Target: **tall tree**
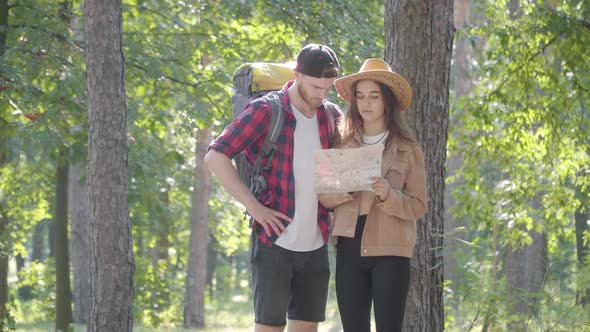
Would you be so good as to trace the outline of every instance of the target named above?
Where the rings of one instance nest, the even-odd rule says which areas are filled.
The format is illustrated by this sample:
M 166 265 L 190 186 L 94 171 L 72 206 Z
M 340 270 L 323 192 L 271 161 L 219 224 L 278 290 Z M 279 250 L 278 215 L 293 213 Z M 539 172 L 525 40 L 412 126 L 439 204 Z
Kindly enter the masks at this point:
M 588 204 L 585 208 L 581 208 L 575 213 L 576 235 L 577 259 L 580 278 L 577 289 L 576 300 L 577 304 L 583 306 L 588 306 L 590 303 L 590 286 L 586 281 L 589 275 L 584 271 L 588 270 L 589 262 L 588 264 L 588 259 L 590 251 L 590 245 L 588 239 L 588 228 L 589 230 L 588 220 L 590 220 L 590 213 L 588 213 Z
M 127 141 L 127 121 L 125 83 L 125 66 L 122 39 L 122 0 L 87 0 L 84 5 L 85 14 L 87 83 L 89 129 L 88 150 L 89 158 L 89 189 L 91 238 L 91 308 L 88 331 L 133 331 L 133 301 L 134 291 L 133 282 L 135 267 L 127 197 L 128 185 L 127 162 L 128 158 Z
M 68 165 L 66 159 L 66 151 L 65 147 L 61 147 L 58 159 L 58 164 L 56 169 L 55 202 L 55 221 L 54 225 L 55 229 L 55 246 L 56 294 L 56 317 L 55 321 L 56 331 L 67 331 L 69 326 L 73 323 L 72 302 L 70 276 L 68 244 L 68 213 L 67 202 L 68 196 L 67 192 L 68 180 Z
M 8 248 L 4 245 L 5 241 L 4 239 L 0 239 L 0 329 L 6 328 L 5 323 L 9 318 L 8 310 L 7 306 L 8 302 L 8 293 L 9 291 L 7 277 L 8 279 L 8 260 L 9 262 Z M 6 214 L 0 208 L 0 235 L 5 233 L 8 222 Z
M 68 205 L 71 224 L 71 230 L 70 243 L 71 253 L 70 257 L 73 273 L 73 287 L 74 323 L 87 323 L 88 321 L 90 306 L 90 262 L 88 258 L 90 255 L 90 235 L 88 189 L 86 182 L 86 176 L 83 176 L 82 163 L 75 163 L 69 167 L 68 196 L 69 201 Z
M 8 299 L 8 253 L 6 244 L 9 236 L 5 235 L 8 224 L 8 217 L 2 206 L 2 197 L 0 197 L 0 327 L 2 327 L 7 316 L 6 307 Z M 9 8 L 7 0 L 0 0 L 0 58 L 4 55 L 6 47 L 6 42 L 7 36 L 4 27 L 8 27 L 8 18 Z M 7 138 L 4 128 L 7 127 L 7 122 L 2 115 L 0 118 L 0 129 L 2 129 L 2 133 L 0 133 L 0 169 L 3 167 L 7 159 Z
M 444 280 L 450 282 L 449 286 L 456 294 L 457 275 L 457 271 L 461 258 L 461 252 L 460 248 L 465 236 L 464 231 L 466 221 L 454 217 L 452 208 L 454 205 L 455 201 L 451 193 L 456 186 L 459 179 L 448 182 L 449 177 L 453 177 L 462 163 L 463 157 L 459 148 L 456 153 L 447 155 L 446 159 L 446 172 L 445 177 L 447 180 L 444 195 L 444 210 L 445 208 L 444 221 L 445 238 L 444 247 Z M 456 100 L 469 93 L 472 86 L 472 82 L 469 71 L 470 49 L 468 39 L 457 34 L 455 41 L 455 48 L 454 59 L 452 65 L 452 76 L 451 88 L 454 89 L 454 99 Z M 463 29 L 469 24 L 470 14 L 470 0 L 456 0 L 454 3 L 454 16 L 455 26 L 458 30 Z M 457 118 L 453 116 L 453 111 L 460 112 L 459 108 L 450 109 L 449 120 L 449 127 L 456 127 L 464 126 L 465 125 L 455 120 Z M 452 140 L 452 129 L 450 129 L 450 136 L 449 140 Z
M 73 318 L 75 323 L 84 324 L 88 322 L 90 307 L 90 260 L 90 238 L 88 189 L 86 172 L 87 166 L 86 158 L 75 159 L 70 162 L 68 178 L 68 206 L 71 229 L 70 230 L 70 257 L 73 275 L 73 291 L 72 296 L 74 307 Z M 85 123 L 86 118 L 82 117 L 79 122 L 72 125 L 69 129 L 70 133 L 81 146 L 79 155 L 87 156 L 87 142 L 86 131 L 82 129 L 81 121 Z M 70 18 L 69 27 L 74 34 L 73 38 L 77 45 L 83 45 L 83 28 L 81 24 L 80 15 L 73 14 Z M 70 47 L 72 53 L 82 53 L 83 49 L 76 47 Z
M 507 330 L 514 331 L 524 331 L 528 329 L 529 318 L 537 312 L 538 308 L 538 301 L 535 295 L 541 290 L 545 282 L 546 276 L 547 259 L 546 250 L 546 238 L 544 234 L 532 231 L 528 232 L 532 240 L 530 244 L 514 248 L 509 244 L 505 250 L 503 266 L 507 289 L 506 304 L 508 312 L 513 313 L 513 318 L 507 321 Z
M 53 224 L 55 228 L 54 246 L 55 250 L 56 292 L 55 304 L 56 312 L 56 316 L 55 321 L 56 331 L 67 331 L 69 327 L 73 322 L 72 299 L 70 276 L 69 246 L 68 235 L 68 175 L 69 169 L 68 152 L 69 150 L 66 144 L 59 144 L 56 163 L 55 190 L 55 223 Z M 68 0 L 63 0 L 58 14 L 66 27 L 69 22 L 71 15 L 71 2 Z
M 184 326 L 193 328 L 203 327 L 205 323 L 205 309 L 204 311 L 207 267 L 209 210 L 208 205 L 209 196 L 211 189 L 211 176 L 203 161 L 208 145 L 212 138 L 212 134 L 209 128 L 199 129 L 197 140 L 195 173 L 191 219 L 191 234 L 189 246 L 189 253 L 187 275 L 185 289 L 184 312 Z
M 412 282 L 408 299 L 404 327 L 404 331 L 442 331 L 444 326 L 443 303 L 443 262 L 442 251 L 444 205 L 443 207 L 446 148 L 448 124 L 450 66 L 454 33 L 452 0 L 422 0 L 414 1 L 388 0 L 386 4 L 385 31 L 386 42 L 385 57 L 395 71 L 408 78 L 413 91 L 412 107 L 407 113 L 407 118 L 424 150 L 428 193 L 428 212 L 418 223 L 418 238 L 412 261 Z
M 8 266 L 9 261 L 8 246 L 7 247 L 8 238 L 5 234 L 8 226 L 8 216 L 0 201 L 0 328 L 5 328 L 5 322 L 8 318 L 7 304 L 8 302 Z M 5 163 L 6 157 L 0 146 L 0 167 Z

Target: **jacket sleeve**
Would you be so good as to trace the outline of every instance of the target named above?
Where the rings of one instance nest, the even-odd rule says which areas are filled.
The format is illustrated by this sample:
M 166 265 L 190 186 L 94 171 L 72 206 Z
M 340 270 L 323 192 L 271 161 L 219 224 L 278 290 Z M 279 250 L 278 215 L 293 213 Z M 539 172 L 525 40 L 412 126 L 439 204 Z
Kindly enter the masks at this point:
M 329 209 L 332 209 L 342 204 L 352 200 L 353 198 L 354 197 L 347 193 L 331 193 L 329 194 L 325 193 L 323 194 L 319 194 L 319 200 L 321 204 L 325 207 Z
M 391 215 L 403 220 L 412 221 L 416 221 L 426 213 L 427 209 L 427 196 L 425 176 L 424 159 L 422 151 L 418 145 L 413 145 L 411 154 L 405 183 L 402 190 L 395 189 L 391 189 L 389 194 L 385 201 L 382 202 L 377 199 L 379 208 L 383 209 L 384 213 Z

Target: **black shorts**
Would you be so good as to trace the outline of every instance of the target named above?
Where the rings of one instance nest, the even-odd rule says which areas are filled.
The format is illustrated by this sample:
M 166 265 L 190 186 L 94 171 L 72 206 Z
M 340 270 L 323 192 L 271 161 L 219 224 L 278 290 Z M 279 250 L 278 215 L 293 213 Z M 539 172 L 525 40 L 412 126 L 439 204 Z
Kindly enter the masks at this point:
M 256 237 L 251 238 L 251 257 L 255 320 L 257 324 L 272 326 L 286 326 L 286 319 L 316 322 L 324 321 L 330 271 L 327 244 L 314 251 L 304 252 L 291 251 L 276 245 L 269 248 Z

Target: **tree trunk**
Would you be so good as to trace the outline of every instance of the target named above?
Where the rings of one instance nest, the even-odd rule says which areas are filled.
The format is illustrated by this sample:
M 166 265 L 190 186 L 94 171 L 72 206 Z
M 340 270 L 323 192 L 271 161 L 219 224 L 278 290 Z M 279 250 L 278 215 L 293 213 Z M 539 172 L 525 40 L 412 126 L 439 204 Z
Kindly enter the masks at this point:
M 578 265 L 581 269 L 588 264 L 587 256 L 590 252 L 590 245 L 584 242 L 584 236 L 585 232 L 588 232 L 588 220 L 590 220 L 590 214 L 581 211 L 580 207 L 578 212 L 576 210 L 575 217 L 576 233 L 577 253 Z M 578 287 L 576 297 L 576 304 L 582 306 L 587 306 L 590 302 L 590 288 L 582 282 L 578 282 Z M 588 207 L 587 203 L 586 205 L 580 205 Z
M 71 228 L 70 241 L 70 248 L 73 277 L 74 322 L 80 324 L 87 324 L 90 313 L 90 291 L 91 287 L 90 280 L 90 247 L 91 237 L 90 232 L 88 186 L 86 174 L 87 165 L 86 161 L 70 165 L 69 178 L 69 211 Z M 69 21 L 70 29 L 75 33 L 74 38 L 78 44 L 84 44 L 83 28 L 81 25 L 81 18 L 77 15 L 69 15 Z M 86 129 L 80 124 L 75 124 L 70 128 L 70 132 L 74 135 Z M 80 50 L 72 47 L 70 52 L 80 52 Z
M 491 252 L 494 253 L 492 259 L 490 289 L 496 289 L 497 285 L 499 281 L 499 261 L 497 253 L 498 253 L 498 223 L 493 223 L 492 230 L 492 243 Z M 484 308 L 485 315 L 483 320 L 483 324 L 481 332 L 487 332 L 496 325 L 497 305 L 497 299 L 492 299 L 486 304 L 487 308 Z
M 133 301 L 134 293 L 133 282 L 135 267 L 128 204 L 128 181 L 127 164 L 128 160 L 126 98 L 125 89 L 125 68 L 122 39 L 122 0 L 88 0 L 84 2 L 85 15 L 87 84 L 89 131 L 88 151 L 89 169 L 88 173 L 91 240 L 91 307 L 88 327 L 88 331 L 104 331 L 131 332 L 133 328 Z
M 23 286 L 18 288 L 18 296 L 19 300 L 23 301 L 27 301 L 32 299 L 33 298 L 32 293 L 32 287 L 30 286 Z M 20 276 L 20 272 L 25 268 L 25 259 L 21 254 L 17 254 L 15 258 L 16 259 L 17 271 L 17 275 L 19 275 L 19 281 L 21 280 Z
M 3 324 L 8 315 L 7 314 L 6 307 L 8 299 L 8 285 L 7 281 L 8 275 L 8 252 L 7 243 L 8 237 L 6 230 L 8 227 L 8 218 L 2 208 L 1 201 L 0 202 L 0 327 L 3 327 Z M 8 0 L 0 0 L 0 26 L 8 26 L 8 15 L 9 9 L 8 4 Z M 7 160 L 7 143 L 5 138 L 1 138 L 5 141 L 0 141 L 0 169 L 4 166 Z M 4 56 L 6 48 L 6 43 L 7 33 L 5 29 L 0 29 L 0 57 Z M 0 119 L 0 130 L 4 125 L 5 119 Z
M 160 220 L 156 225 L 156 229 L 158 238 L 157 243 L 155 247 L 149 249 L 152 266 L 157 267 L 160 260 L 168 261 L 169 257 L 169 253 L 170 243 L 169 239 L 170 233 L 170 224 L 169 217 L 166 213 L 162 213 L 158 215 Z M 169 188 L 168 186 L 165 191 L 160 194 L 160 204 L 166 208 L 166 211 L 170 207 Z
M 507 244 L 503 260 L 503 272 L 505 280 L 507 297 L 505 302 L 508 312 L 512 313 L 514 317 L 507 322 L 506 328 L 511 331 L 525 331 L 529 329 L 528 322 L 530 322 L 530 317 L 537 312 L 538 301 L 534 294 L 539 293 L 542 289 L 546 279 L 548 263 L 547 250 L 547 242 L 545 234 L 532 230 L 527 232 L 532 240 L 532 244 L 515 248 Z M 531 203 L 535 209 L 542 211 L 542 204 L 540 200 L 540 193 Z M 518 319 L 513 318 L 518 315 Z
M 589 211 L 590 201 L 590 192 L 584 190 L 583 186 L 584 180 L 581 180 L 575 189 L 575 196 L 580 202 L 579 206 L 576 209 L 575 218 L 576 247 L 578 266 L 578 271 L 586 271 L 590 270 L 590 260 L 588 260 L 588 255 L 590 252 L 590 243 L 588 242 L 590 239 L 586 238 L 589 230 L 590 210 Z M 576 304 L 580 306 L 586 306 L 590 304 L 590 287 L 582 281 L 578 281 L 578 284 L 576 292 Z M 583 179 L 590 171 L 587 166 L 578 172 L 577 177 Z M 586 152 L 590 155 L 590 150 Z M 578 279 L 582 277 L 581 275 Z
M 444 199 L 444 205 L 445 209 L 444 218 L 444 228 L 446 233 L 444 247 L 444 280 L 450 281 L 450 287 L 454 294 L 456 294 L 457 288 L 457 279 L 456 277 L 460 262 L 457 261 L 458 254 L 462 250 L 461 246 L 462 242 L 465 238 L 465 233 L 461 229 L 467 229 L 467 221 L 455 219 L 451 211 L 451 207 L 455 205 L 455 200 L 451 193 L 461 183 L 461 179 L 457 179 L 453 182 L 449 183 L 445 186 Z M 469 64 L 470 48 L 467 38 L 456 38 L 455 54 L 452 69 L 452 75 L 454 83 L 455 101 L 466 95 L 471 91 L 471 80 L 469 72 Z M 455 7 L 454 16 L 455 26 L 459 29 L 465 27 L 469 22 L 470 0 L 456 0 L 454 5 Z M 464 157 L 458 148 L 456 154 L 447 156 L 445 177 L 454 176 L 463 163 Z M 450 114 L 450 123 L 454 123 L 454 127 L 461 127 L 464 125 L 457 122 L 455 117 Z M 455 311 L 459 308 L 459 301 L 458 297 L 450 301 Z M 455 109 L 456 113 L 462 112 L 458 109 Z
M 218 252 L 215 247 L 215 238 L 209 233 L 209 239 L 207 249 L 207 261 L 206 282 L 206 286 L 208 286 L 210 291 L 210 298 L 213 298 L 214 294 L 213 287 L 213 278 L 216 270 L 217 264 Z M 210 232 L 211 234 L 211 229 Z
M 0 328 L 4 326 L 4 323 L 8 317 L 7 307 L 8 297 L 8 292 L 9 292 L 7 280 L 8 276 L 8 268 L 9 258 L 6 238 L 6 229 L 8 225 L 8 219 L 4 211 L 0 208 Z M 0 167 L 3 163 L 2 157 L 0 154 Z
M 60 147 L 56 173 L 55 213 L 55 245 L 54 243 L 55 253 L 56 289 L 56 298 L 55 303 L 56 317 L 55 321 L 56 331 L 68 331 L 68 327 L 73 323 L 73 318 L 71 302 L 72 300 L 70 278 L 68 243 L 67 197 L 68 177 L 68 167 L 66 159 L 66 148 Z
M 49 250 L 48 253 L 48 257 L 50 257 L 54 258 L 55 256 L 55 219 L 53 218 L 48 218 L 47 220 L 46 218 L 47 228 L 47 238 Z
M 0 199 L 0 330 L 4 330 L 5 327 L 5 323 L 8 319 L 9 314 L 7 308 L 9 288 L 8 287 L 8 280 L 9 256 L 8 249 L 9 237 L 7 232 L 9 220 L 2 206 L 2 202 Z M 0 27 L 4 27 L 8 26 L 8 20 L 9 8 L 7 0 L 0 0 Z M 0 137 L 3 141 L 0 141 L 0 169 L 7 163 L 7 153 L 8 145 L 6 137 Z M 6 49 L 6 45 L 7 33 L 6 29 L 0 29 L 0 57 L 4 56 Z M 4 128 L 7 123 L 4 119 L 0 118 L 0 131 Z
M 169 257 L 170 242 L 169 238 L 170 234 L 170 221 L 167 214 L 163 214 L 161 221 L 158 226 L 159 231 L 158 244 L 158 260 L 163 260 L 168 261 Z M 161 194 L 161 204 L 168 209 L 170 207 L 170 203 L 169 190 L 165 190 L 167 191 Z
M 54 219 L 55 235 L 54 239 L 56 282 L 56 293 L 55 304 L 56 316 L 55 321 L 56 331 L 68 331 L 70 326 L 73 322 L 72 301 L 72 296 L 70 278 L 69 244 L 68 237 L 68 175 L 69 171 L 68 148 L 64 145 L 59 146 L 56 170 L 55 209 Z M 69 18 L 71 14 L 71 2 L 68 0 L 61 1 L 60 17 L 65 23 L 69 23 Z
M 44 260 L 44 249 L 45 245 L 44 238 L 47 225 L 48 224 L 47 219 L 43 219 L 35 225 L 33 231 L 33 238 L 31 260 L 41 262 Z
M 503 269 L 506 282 L 508 298 L 507 299 L 508 312 L 520 315 L 520 320 L 511 319 L 508 323 L 507 328 L 508 331 L 524 331 L 528 330 L 527 322 L 530 322 L 530 317 L 539 309 L 534 306 L 539 302 L 533 295 L 541 290 L 546 277 L 547 265 L 546 239 L 543 233 L 539 233 L 532 231 L 529 234 L 533 241 L 531 245 L 517 248 L 507 247 L 504 259 Z
M 408 79 L 413 91 L 413 100 L 411 109 L 406 114 L 410 125 L 415 131 L 424 151 L 428 194 L 428 212 L 418 223 L 418 238 L 412 261 L 412 278 L 404 323 L 404 331 L 442 331 L 444 326 L 443 299 L 443 264 L 442 257 L 444 220 L 444 172 L 448 126 L 449 90 L 450 65 L 454 32 L 453 19 L 453 0 L 420 0 L 412 1 L 388 0 L 386 6 L 385 29 L 386 41 L 385 58 L 391 64 L 393 69 Z
M 185 285 L 184 316 L 184 326 L 188 328 L 199 328 L 205 326 L 204 303 L 206 284 L 207 260 L 208 226 L 209 212 L 208 203 L 211 187 L 211 179 L 210 174 L 206 166 L 204 165 L 203 160 L 212 137 L 210 128 L 199 130 L 196 151 L 195 184 L 192 196 L 191 227 L 191 231 L 189 247 L 189 254 L 187 275 Z
M 71 261 L 73 272 L 73 291 L 74 313 L 74 323 L 87 324 L 90 310 L 90 262 L 88 258 L 90 257 L 90 242 L 91 238 L 89 220 L 89 212 L 88 189 L 85 180 L 82 183 L 82 167 L 80 163 L 70 166 L 69 179 L 69 211 L 71 222 L 70 246 L 71 250 Z
M 512 319 L 507 322 L 507 331 L 525 331 L 529 329 L 526 323 L 530 321 L 530 316 L 534 314 L 539 308 L 535 306 L 538 304 L 537 298 L 532 295 L 537 293 L 542 289 L 545 279 L 547 271 L 547 241 L 544 234 L 531 231 L 529 234 L 533 240 L 532 244 L 523 247 L 515 248 L 508 246 L 504 258 L 504 274 L 506 282 L 508 298 L 506 300 L 508 307 L 508 311 L 515 315 L 520 315 L 520 320 Z
M 8 249 L 9 237 L 6 231 L 8 227 L 9 220 L 5 212 L 2 207 L 2 201 L 0 201 L 0 330 L 4 328 L 4 324 L 8 318 L 7 304 L 8 300 L 8 276 L 9 260 Z M 0 0 L 0 26 L 4 27 L 8 26 L 8 17 L 9 11 L 8 0 Z M 7 154 L 8 148 L 7 138 L 4 136 L 0 142 L 0 170 L 6 163 L 8 158 Z M 6 45 L 7 33 L 6 29 L 0 29 L 0 57 L 4 56 L 6 49 Z M 5 119 L 0 119 L 0 130 L 6 125 Z
M 8 0 L 0 0 L 0 26 L 8 26 L 8 19 L 9 9 Z M 3 29 L 1 30 L 0 31 L 0 56 L 3 56 L 6 50 L 6 48 L 7 30 Z
M 8 276 L 9 259 L 8 248 L 7 242 L 8 244 L 9 237 L 6 231 L 8 227 L 8 218 L 6 213 L 3 208 L 2 201 L 0 201 L 0 328 L 4 328 L 4 323 L 8 317 L 7 307 L 9 289 L 7 280 Z M 0 168 L 4 167 L 7 160 L 7 156 L 5 142 L 0 142 Z M 2 33 L 0 31 L 0 39 Z M 4 8 L 0 8 L 1 11 Z

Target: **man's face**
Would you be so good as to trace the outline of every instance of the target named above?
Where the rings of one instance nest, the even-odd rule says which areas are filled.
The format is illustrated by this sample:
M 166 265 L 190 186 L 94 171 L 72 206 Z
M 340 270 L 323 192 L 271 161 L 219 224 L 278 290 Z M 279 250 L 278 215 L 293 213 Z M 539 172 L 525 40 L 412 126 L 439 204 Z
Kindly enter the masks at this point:
M 298 81 L 298 92 L 303 99 L 308 105 L 314 109 L 322 105 L 323 100 L 327 97 L 333 85 L 336 78 L 317 78 L 310 76 L 304 75 L 300 73 L 296 72 L 296 77 Z

